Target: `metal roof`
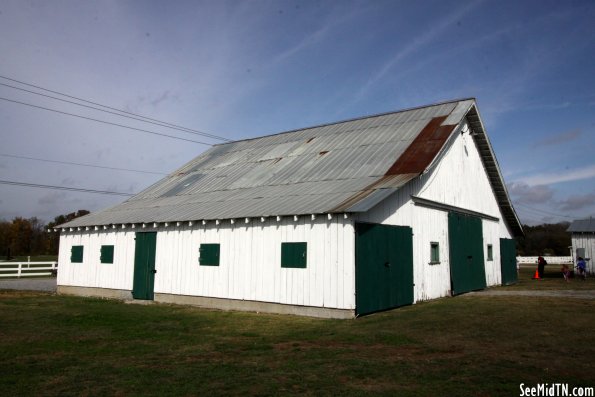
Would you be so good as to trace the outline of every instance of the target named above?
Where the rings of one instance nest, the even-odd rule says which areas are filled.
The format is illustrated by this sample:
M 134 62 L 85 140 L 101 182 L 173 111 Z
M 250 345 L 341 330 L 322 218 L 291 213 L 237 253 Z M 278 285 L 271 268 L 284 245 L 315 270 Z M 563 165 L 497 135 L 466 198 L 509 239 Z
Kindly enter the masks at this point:
M 496 196 L 509 222 L 516 222 L 522 232 L 506 191 L 492 151 L 476 111 L 474 99 L 465 99 L 307 128 L 256 138 L 216 145 L 179 169 L 123 203 L 109 209 L 78 218 L 59 227 L 97 226 L 114 224 L 228 219 L 249 217 L 294 215 L 366 211 L 422 172 L 429 166 L 459 123 L 467 116 L 478 133 L 480 147 Z
M 567 230 L 569 232 L 591 232 L 591 233 L 595 232 L 595 219 L 591 218 L 582 220 L 577 220 L 573 221 Z

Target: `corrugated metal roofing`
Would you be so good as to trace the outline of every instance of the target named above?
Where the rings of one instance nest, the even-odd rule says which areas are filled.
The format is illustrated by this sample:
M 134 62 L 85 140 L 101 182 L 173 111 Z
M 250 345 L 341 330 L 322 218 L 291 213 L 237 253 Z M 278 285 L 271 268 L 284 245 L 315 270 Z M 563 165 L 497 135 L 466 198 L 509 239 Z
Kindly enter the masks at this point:
M 419 142 L 420 132 L 432 137 L 432 127 L 450 133 L 475 106 L 474 99 L 467 99 L 281 133 L 274 135 L 222 144 L 213 147 L 168 176 L 123 203 L 109 209 L 76 219 L 62 226 L 69 227 L 149 222 L 165 222 L 222 219 L 278 215 L 292 215 L 363 211 L 386 195 L 387 189 L 396 190 L 420 173 L 388 173 L 402 155 L 417 144 L 417 152 L 424 148 L 425 142 Z M 433 141 L 430 150 L 422 150 L 422 162 L 428 166 L 444 143 Z
M 567 230 L 569 232 L 595 232 L 595 219 L 591 218 L 587 219 L 581 220 L 577 220 L 573 221 Z

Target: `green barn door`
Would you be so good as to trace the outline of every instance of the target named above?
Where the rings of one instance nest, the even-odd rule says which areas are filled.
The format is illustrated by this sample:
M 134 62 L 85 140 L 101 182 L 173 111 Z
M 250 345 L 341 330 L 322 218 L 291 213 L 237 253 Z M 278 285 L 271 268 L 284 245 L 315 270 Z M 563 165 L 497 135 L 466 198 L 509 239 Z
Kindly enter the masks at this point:
M 408 227 L 361 223 L 356 223 L 356 314 L 360 315 L 401 306 L 413 303 L 413 263 L 412 240 L 412 229 Z
M 134 299 L 145 300 L 153 300 L 154 296 L 154 279 L 156 271 L 155 266 L 156 238 L 156 232 L 140 232 L 136 233 L 134 270 L 133 287 L 132 294 Z
M 451 282 L 452 294 L 455 295 L 475 290 L 486 288 L 484 253 L 483 250 L 482 219 L 472 216 L 449 211 L 449 241 Z
M 500 241 L 501 271 L 502 275 L 502 285 L 507 285 L 516 283 L 518 279 L 516 261 L 516 244 L 514 239 L 503 239 L 503 237 Z

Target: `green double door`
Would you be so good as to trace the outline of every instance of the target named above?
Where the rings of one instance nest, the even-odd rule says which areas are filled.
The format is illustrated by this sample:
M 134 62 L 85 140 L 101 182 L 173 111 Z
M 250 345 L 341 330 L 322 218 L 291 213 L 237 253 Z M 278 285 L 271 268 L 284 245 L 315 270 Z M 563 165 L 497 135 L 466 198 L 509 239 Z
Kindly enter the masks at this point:
M 135 250 L 134 271 L 132 295 L 134 299 L 145 300 L 153 300 L 154 296 L 155 263 L 156 241 L 156 232 L 138 232 L 135 237 Z
M 516 263 L 516 245 L 515 240 L 511 239 L 505 239 L 501 238 L 500 241 L 501 271 L 502 277 L 502 285 L 507 285 L 516 283 L 518 280 L 517 268 Z
M 356 314 L 360 315 L 388 309 L 413 303 L 413 264 L 412 231 L 411 227 L 362 223 L 356 223 Z
M 486 287 L 485 266 L 483 244 L 482 222 L 481 218 L 449 211 L 448 219 L 449 227 L 449 238 L 450 260 L 451 284 L 452 294 L 455 295 L 475 290 L 479 290 Z

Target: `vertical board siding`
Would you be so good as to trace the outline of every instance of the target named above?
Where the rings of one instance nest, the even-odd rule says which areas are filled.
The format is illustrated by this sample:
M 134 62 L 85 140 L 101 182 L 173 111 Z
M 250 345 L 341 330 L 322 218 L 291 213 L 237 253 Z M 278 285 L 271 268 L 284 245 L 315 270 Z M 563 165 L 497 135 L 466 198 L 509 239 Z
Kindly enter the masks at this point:
M 413 230 L 414 280 L 415 285 L 414 294 L 415 302 L 447 296 L 451 293 L 448 230 L 448 212 L 419 206 L 413 203 L 411 195 L 442 203 L 483 213 L 498 218 L 499 222 L 482 220 L 485 257 L 487 259 L 487 244 L 492 244 L 494 261 L 486 262 L 486 285 L 496 285 L 501 283 L 499 238 L 513 238 L 510 229 L 504 220 L 474 141 L 469 135 L 467 125 L 462 124 L 430 170 L 418 178 L 414 179 L 367 212 L 353 216 L 358 221 L 411 226 Z M 430 245 L 432 241 L 440 243 L 440 264 L 430 264 Z
M 500 238 L 509 238 L 507 237 L 500 236 L 500 225 L 496 222 L 485 220 L 482 220 L 483 234 L 483 245 L 485 265 L 486 282 L 486 286 L 502 285 L 501 259 Z M 488 258 L 487 245 L 492 244 L 492 252 L 493 260 L 489 262 Z
M 134 262 L 134 232 L 114 231 L 95 231 L 62 233 L 60 237 L 59 266 L 57 281 L 58 285 L 120 289 L 131 290 Z M 101 245 L 114 245 L 113 263 L 108 264 L 100 262 Z M 70 248 L 74 245 L 82 245 L 84 248 L 83 263 L 70 263 Z
M 295 222 L 292 217 L 284 217 L 278 222 L 273 216 L 261 222 L 260 218 L 252 219 L 246 224 L 243 219 L 233 224 L 224 220 L 218 225 L 213 222 L 191 226 L 148 228 L 141 231 L 157 231 L 155 293 L 161 293 L 282 303 L 286 304 L 348 309 L 355 309 L 354 289 L 355 282 L 354 245 L 355 237 L 352 219 L 346 219 L 341 215 L 331 219 L 321 216 L 312 221 L 309 217 L 300 217 Z M 134 232 L 110 231 L 63 233 L 61 237 L 60 266 L 58 285 L 66 285 L 131 290 L 134 267 Z M 307 242 L 307 268 L 281 268 L 281 242 Z M 220 257 L 219 266 L 199 266 L 199 248 L 201 244 L 220 244 Z M 100 264 L 100 245 L 114 245 L 114 264 Z M 71 245 L 84 245 L 84 263 L 70 264 L 70 249 Z
M 575 261 L 575 266 L 577 261 L 576 252 L 577 248 L 585 248 L 585 257 L 591 259 L 585 263 L 587 263 L 587 272 L 591 275 L 595 273 L 595 233 L 578 233 L 574 232 L 571 237 L 572 243 L 572 254 Z

